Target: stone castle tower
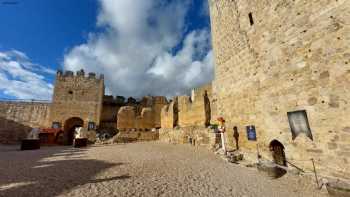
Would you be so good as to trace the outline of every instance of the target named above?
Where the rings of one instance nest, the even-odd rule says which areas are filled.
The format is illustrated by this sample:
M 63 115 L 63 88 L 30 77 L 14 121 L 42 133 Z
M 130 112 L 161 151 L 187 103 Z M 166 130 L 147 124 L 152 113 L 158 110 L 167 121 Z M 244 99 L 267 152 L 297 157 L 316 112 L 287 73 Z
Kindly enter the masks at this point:
M 75 127 L 80 126 L 87 128 L 96 128 L 100 122 L 103 104 L 104 88 L 104 78 L 102 74 L 98 79 L 95 73 L 89 73 L 87 77 L 82 69 L 75 74 L 71 71 L 66 71 L 64 74 L 60 71 L 57 72 L 52 103 L 50 111 L 50 121 L 54 127 L 60 127 L 64 129 L 64 133 L 65 143 L 68 144 L 72 142 L 72 137 Z
M 323 0 L 209 0 L 213 43 L 215 58 L 215 79 L 213 83 L 213 90 L 216 97 L 217 113 L 226 119 L 227 134 L 229 146 L 234 147 L 233 128 L 237 128 L 240 133 L 240 147 L 255 151 L 259 145 L 261 154 L 265 157 L 269 157 L 270 150 L 274 150 L 277 141 L 285 152 L 286 159 L 299 166 L 312 169 L 311 163 L 302 161 L 317 157 L 322 172 L 341 177 L 349 177 L 350 139 L 350 110 L 348 103 L 350 96 L 350 1 L 346 0 L 329 1 Z M 255 125 L 257 141 L 247 139 L 248 125 Z M 302 118 L 295 119 L 293 114 L 302 114 Z M 304 132 L 299 137 L 295 138 L 295 133 Z

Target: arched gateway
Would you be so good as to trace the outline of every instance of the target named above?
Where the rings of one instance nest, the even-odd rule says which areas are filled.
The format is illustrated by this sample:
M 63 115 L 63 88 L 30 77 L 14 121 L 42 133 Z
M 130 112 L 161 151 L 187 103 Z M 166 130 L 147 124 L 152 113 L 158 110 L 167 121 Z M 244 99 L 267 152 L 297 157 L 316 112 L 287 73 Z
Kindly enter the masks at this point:
M 284 147 L 282 143 L 277 140 L 272 140 L 270 144 L 270 149 L 272 153 L 273 158 L 275 163 L 282 166 L 287 166 L 287 162 L 284 150 Z
M 71 145 L 73 144 L 74 134 L 75 128 L 79 127 L 83 127 L 84 125 L 84 121 L 80 118 L 76 117 L 73 117 L 66 120 L 64 126 L 64 145 Z

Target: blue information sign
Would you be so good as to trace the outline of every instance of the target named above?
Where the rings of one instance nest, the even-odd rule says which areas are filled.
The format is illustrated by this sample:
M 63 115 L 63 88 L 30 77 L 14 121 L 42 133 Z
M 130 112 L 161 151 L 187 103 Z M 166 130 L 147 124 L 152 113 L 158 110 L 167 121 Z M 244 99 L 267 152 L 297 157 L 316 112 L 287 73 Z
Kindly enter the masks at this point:
M 52 128 L 57 129 L 61 128 L 61 126 L 59 122 L 53 122 L 52 124 Z
M 95 123 L 93 122 L 88 122 L 88 130 L 94 130 L 95 128 Z
M 256 141 L 257 139 L 256 135 L 256 131 L 255 126 L 251 125 L 246 127 L 247 131 L 247 136 L 248 140 L 252 141 Z

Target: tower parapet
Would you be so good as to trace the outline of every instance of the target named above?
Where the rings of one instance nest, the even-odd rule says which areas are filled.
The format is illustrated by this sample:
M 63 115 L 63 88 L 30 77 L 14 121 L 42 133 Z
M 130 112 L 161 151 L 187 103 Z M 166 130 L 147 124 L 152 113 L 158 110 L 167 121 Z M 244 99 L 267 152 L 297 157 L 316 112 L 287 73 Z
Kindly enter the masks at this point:
M 74 72 L 72 71 L 68 71 L 70 70 L 66 71 L 65 72 L 64 77 L 73 77 L 74 76 Z
M 90 73 L 86 77 L 84 70 L 80 70 L 75 73 L 68 70 L 63 73 L 62 71 L 57 71 L 51 110 L 50 119 L 50 123 L 60 123 L 64 128 L 67 133 L 70 128 L 68 119 L 71 118 L 79 118 L 84 124 L 80 126 L 87 127 L 89 125 L 99 126 L 100 122 L 102 109 L 103 105 L 104 87 L 104 79 L 96 79 L 96 73 Z
M 96 74 L 94 72 L 90 72 L 89 74 L 88 72 L 88 78 L 92 79 L 90 78 L 96 78 Z
M 73 71 L 67 70 L 64 72 L 62 70 L 58 70 L 56 74 L 56 79 L 57 81 L 61 80 L 65 81 L 66 80 L 70 80 L 75 79 L 73 80 L 78 81 L 78 79 L 86 81 L 94 81 L 99 82 L 104 80 L 104 76 L 105 75 L 101 74 L 98 79 L 96 76 L 96 73 L 92 72 L 90 72 L 86 75 L 85 76 L 85 72 L 82 68 L 81 70 L 77 71 L 74 73 Z
M 78 76 L 80 76 L 85 77 L 85 73 L 83 69 L 82 69 L 76 72 L 77 77 Z
M 58 76 L 62 76 L 63 75 L 63 71 L 61 70 L 57 70 L 56 75 Z

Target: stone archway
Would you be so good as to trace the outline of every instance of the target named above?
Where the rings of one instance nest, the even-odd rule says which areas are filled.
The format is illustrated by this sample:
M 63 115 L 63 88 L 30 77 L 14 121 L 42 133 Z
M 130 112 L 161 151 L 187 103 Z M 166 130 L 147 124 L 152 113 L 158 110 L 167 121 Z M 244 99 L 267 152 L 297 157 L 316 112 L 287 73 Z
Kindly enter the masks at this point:
M 284 147 L 282 143 L 277 140 L 274 140 L 270 142 L 270 150 L 271 152 L 275 163 L 282 166 L 287 166 L 287 162 L 284 150 Z
M 64 145 L 72 145 L 73 143 L 75 128 L 79 127 L 83 127 L 84 126 L 84 122 L 81 118 L 75 117 L 74 117 L 66 120 L 64 126 Z

